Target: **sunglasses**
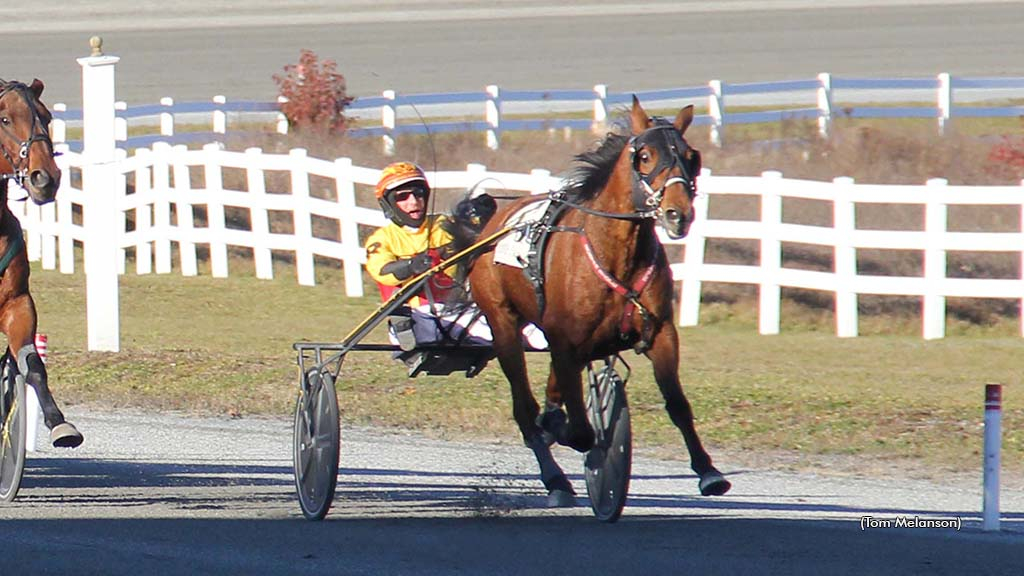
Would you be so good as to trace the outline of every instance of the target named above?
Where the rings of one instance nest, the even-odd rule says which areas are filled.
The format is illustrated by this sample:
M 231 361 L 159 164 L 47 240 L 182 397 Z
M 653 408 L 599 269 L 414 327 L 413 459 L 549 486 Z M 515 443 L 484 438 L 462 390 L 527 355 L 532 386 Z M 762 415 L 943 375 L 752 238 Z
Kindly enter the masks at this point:
M 410 196 L 414 196 L 417 198 L 422 199 L 427 196 L 427 191 L 421 187 L 408 190 L 403 190 L 394 192 L 394 201 L 401 202 L 408 200 Z

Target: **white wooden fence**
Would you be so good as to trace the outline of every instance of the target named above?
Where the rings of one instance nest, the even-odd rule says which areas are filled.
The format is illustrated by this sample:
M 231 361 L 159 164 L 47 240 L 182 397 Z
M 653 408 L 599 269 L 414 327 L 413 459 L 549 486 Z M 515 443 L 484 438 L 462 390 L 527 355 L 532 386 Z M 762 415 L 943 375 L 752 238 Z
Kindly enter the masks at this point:
M 371 186 L 378 180 L 378 169 L 354 166 L 349 159 L 315 159 L 299 148 L 287 154 L 268 154 L 256 149 L 232 153 L 213 143 L 196 150 L 160 142 L 129 154 L 117 147 L 114 86 L 115 56 L 96 55 L 82 59 L 85 138 L 81 153 L 60 144 L 58 162 L 66 174 L 55 204 L 39 207 L 11 200 L 10 206 L 25 227 L 30 258 L 65 273 L 75 272 L 74 243 L 83 244 L 87 285 L 89 350 L 119 350 L 118 274 L 126 273 L 126 251 L 135 251 L 135 273 L 172 273 L 172 244 L 178 246 L 178 270 L 187 277 L 199 272 L 197 246 L 208 246 L 212 276 L 229 275 L 228 246 L 252 248 L 258 278 L 273 278 L 272 250 L 294 253 L 299 283 L 313 285 L 315 256 L 342 261 L 347 295 L 362 296 L 364 252 L 359 244 L 358 226 L 380 226 L 384 220 L 378 209 L 356 206 L 356 186 Z M 857 299 L 860 294 L 918 295 L 923 301 L 923 337 L 944 337 L 945 297 L 1024 298 L 1024 279 L 965 279 L 946 276 L 946 252 L 952 250 L 1014 252 L 1024 261 L 1024 231 L 958 233 L 946 227 L 948 205 L 1012 205 L 1024 215 L 1024 187 L 952 187 L 937 179 L 920 186 L 859 185 L 846 178 L 827 183 L 786 179 L 776 172 L 756 177 L 720 177 L 705 171 L 701 176 L 697 218 L 686 241 L 685 260 L 671 264 L 676 279 L 682 282 L 680 324 L 698 324 L 702 283 L 712 281 L 757 284 L 760 295 L 760 333 L 773 334 L 779 332 L 781 287 L 798 287 L 835 293 L 837 336 L 857 336 Z M 487 172 L 484 166 L 470 165 L 467 170 L 427 174 L 436 188 L 466 189 L 480 182 L 502 190 L 542 193 L 557 187 L 561 182 L 542 169 L 523 174 Z M 917 232 L 857 229 L 854 216 L 858 203 L 904 203 L 924 205 L 924 230 Z M 920 277 L 867 276 L 857 274 L 857 250 L 874 248 L 916 250 L 924 253 L 924 274 Z M 747 238 L 760 242 L 760 263 L 755 266 L 708 264 L 703 261 L 708 238 Z M 782 267 L 783 242 L 824 245 L 834 251 L 834 270 L 817 272 Z M 730 193 L 760 197 L 761 219 L 747 222 L 708 219 L 708 199 Z M 784 197 L 809 198 L 832 203 L 833 226 L 807 226 L 783 222 L 781 208 Z M 317 238 L 313 232 L 314 217 L 338 222 L 339 241 Z M 250 230 L 230 229 L 225 216 L 227 207 L 244 208 L 250 215 Z M 335 200 L 310 196 L 310 176 L 333 180 Z M 291 213 L 294 231 L 283 233 L 270 231 L 270 210 Z M 265 174 L 271 170 L 289 174 L 287 190 L 267 190 Z M 222 176 L 226 167 L 245 171 L 245 186 L 226 187 Z M 206 207 L 205 226 L 197 226 L 195 207 Z M 76 188 L 70 174 L 81 171 L 81 188 Z M 191 167 L 202 167 L 203 179 L 193 179 Z M 129 217 L 135 222 L 131 232 L 125 228 Z M 136 186 L 129 194 L 129 175 Z

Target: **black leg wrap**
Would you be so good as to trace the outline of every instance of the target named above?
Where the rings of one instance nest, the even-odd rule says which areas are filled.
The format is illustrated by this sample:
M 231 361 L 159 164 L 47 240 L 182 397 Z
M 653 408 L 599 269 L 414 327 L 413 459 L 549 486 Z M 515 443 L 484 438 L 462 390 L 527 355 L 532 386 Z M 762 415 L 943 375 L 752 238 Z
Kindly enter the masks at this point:
M 23 347 L 18 351 L 17 362 L 19 371 L 24 377 L 27 384 L 35 390 L 43 413 L 46 426 L 50 429 L 65 422 L 65 417 L 56 404 L 48 388 L 46 368 L 33 345 L 29 344 Z

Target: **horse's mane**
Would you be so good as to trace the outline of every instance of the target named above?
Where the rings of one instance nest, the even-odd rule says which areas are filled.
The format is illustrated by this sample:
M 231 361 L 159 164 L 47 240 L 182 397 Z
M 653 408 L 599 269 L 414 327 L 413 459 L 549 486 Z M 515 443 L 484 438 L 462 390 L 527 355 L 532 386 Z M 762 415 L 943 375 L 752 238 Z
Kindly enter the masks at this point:
M 612 132 L 608 134 L 599 144 L 596 149 L 578 154 L 574 158 L 577 164 L 568 174 L 567 181 L 564 190 L 573 201 L 583 201 L 591 199 L 599 193 L 605 186 L 615 168 L 616 163 L 629 138 L 625 135 Z

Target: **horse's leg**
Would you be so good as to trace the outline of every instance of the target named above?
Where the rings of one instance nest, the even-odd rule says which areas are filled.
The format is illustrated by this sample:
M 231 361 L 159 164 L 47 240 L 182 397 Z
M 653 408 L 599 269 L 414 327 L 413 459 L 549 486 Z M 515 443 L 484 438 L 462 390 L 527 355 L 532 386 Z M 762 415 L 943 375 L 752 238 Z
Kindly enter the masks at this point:
M 54 447 L 76 447 L 82 443 L 83 437 L 74 425 L 66 421 L 64 415 L 58 407 L 49 389 L 46 368 L 35 347 L 36 315 L 34 303 L 30 295 L 26 293 L 15 297 L 4 306 L 3 316 L 0 320 L 8 339 L 8 345 L 17 362 L 18 369 L 27 382 L 35 391 L 44 416 L 44 421 L 51 434 L 51 442 Z
M 547 432 L 555 437 L 558 443 L 572 448 L 580 452 L 586 452 L 592 448 L 595 440 L 595 434 L 588 421 L 582 391 L 582 367 L 577 364 L 570 352 L 563 350 L 557 352 L 552 348 L 551 369 L 546 390 L 546 407 L 542 421 Z M 563 403 L 567 412 L 568 422 L 565 414 L 560 410 Z
M 731 483 L 713 466 L 711 458 L 702 445 L 694 425 L 692 408 L 685 396 L 678 375 L 679 354 L 678 349 L 678 335 L 674 325 L 666 323 L 660 329 L 647 353 L 648 358 L 652 361 L 656 381 L 665 401 L 665 406 L 671 420 L 682 433 L 689 452 L 692 468 L 699 478 L 699 488 L 702 495 L 722 495 L 731 488 Z
M 489 321 L 493 335 L 493 347 L 503 371 L 510 384 L 513 403 L 513 415 L 519 427 L 525 443 L 534 453 L 540 468 L 541 479 L 548 492 L 548 505 L 562 507 L 575 505 L 575 493 L 567 477 L 555 460 L 537 422 L 539 407 L 529 385 L 524 350 L 519 334 L 518 323 L 510 313 L 492 314 Z

